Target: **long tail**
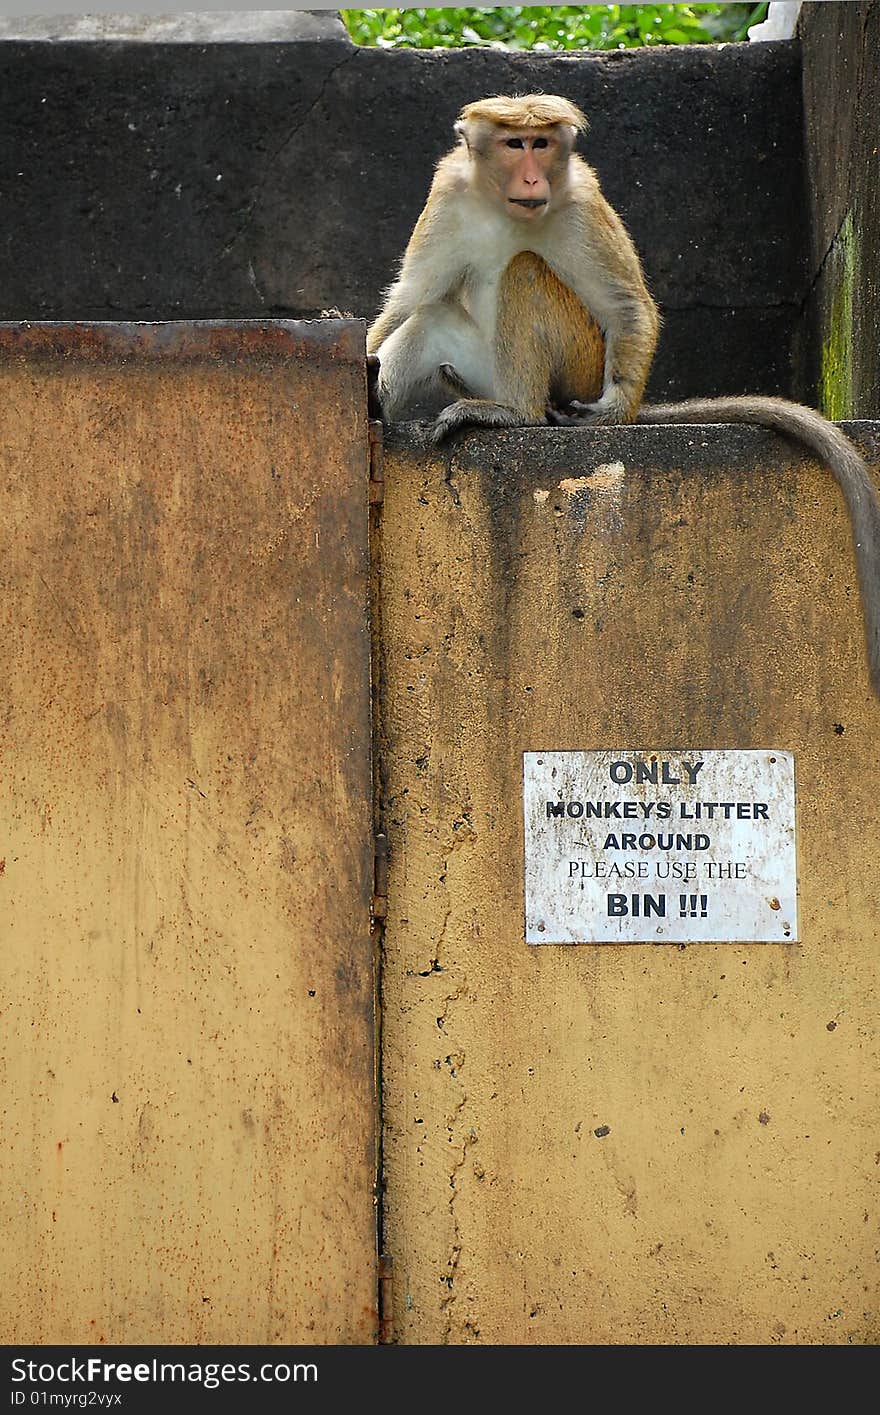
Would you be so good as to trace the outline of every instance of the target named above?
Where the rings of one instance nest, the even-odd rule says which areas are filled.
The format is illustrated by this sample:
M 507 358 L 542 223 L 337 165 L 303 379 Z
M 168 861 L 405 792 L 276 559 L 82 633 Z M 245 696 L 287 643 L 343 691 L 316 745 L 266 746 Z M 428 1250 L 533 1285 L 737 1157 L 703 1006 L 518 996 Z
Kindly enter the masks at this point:
M 835 425 L 811 408 L 779 398 L 758 396 L 694 399 L 672 404 L 646 405 L 640 411 L 635 421 L 644 424 L 700 424 L 753 423 L 772 429 L 800 443 L 833 472 L 841 488 L 849 511 L 862 598 L 870 673 L 875 690 L 880 697 L 880 502 L 866 462 L 850 440 Z

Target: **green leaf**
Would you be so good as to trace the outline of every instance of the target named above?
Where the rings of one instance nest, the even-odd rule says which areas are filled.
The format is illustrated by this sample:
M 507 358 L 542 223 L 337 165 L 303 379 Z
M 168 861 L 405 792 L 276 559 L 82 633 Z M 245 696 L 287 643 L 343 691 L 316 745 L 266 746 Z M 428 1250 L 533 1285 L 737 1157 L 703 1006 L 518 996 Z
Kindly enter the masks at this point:
M 560 51 L 641 47 L 645 45 L 745 41 L 749 26 L 765 18 L 767 3 L 759 4 L 690 4 L 559 6 L 527 7 L 341 10 L 340 14 L 354 42 L 364 46 L 425 48 L 501 45 L 525 50 Z

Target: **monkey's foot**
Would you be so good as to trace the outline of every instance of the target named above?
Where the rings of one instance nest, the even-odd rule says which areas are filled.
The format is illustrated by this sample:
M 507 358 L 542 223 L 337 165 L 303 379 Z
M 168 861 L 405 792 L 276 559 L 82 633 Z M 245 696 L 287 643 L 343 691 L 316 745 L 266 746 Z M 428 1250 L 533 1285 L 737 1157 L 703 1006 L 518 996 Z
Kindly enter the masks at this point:
M 528 421 L 510 407 L 487 401 L 471 399 L 460 399 L 443 409 L 435 421 L 431 431 L 431 439 L 437 445 L 455 432 L 466 427 L 513 427 L 527 425 Z

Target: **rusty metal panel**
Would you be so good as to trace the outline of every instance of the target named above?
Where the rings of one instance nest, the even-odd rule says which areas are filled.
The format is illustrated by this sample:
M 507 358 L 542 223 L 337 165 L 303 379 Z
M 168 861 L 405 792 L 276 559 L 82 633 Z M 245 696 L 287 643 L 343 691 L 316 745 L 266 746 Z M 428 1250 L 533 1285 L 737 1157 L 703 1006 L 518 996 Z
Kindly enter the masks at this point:
M 848 517 L 830 475 L 757 429 L 623 428 L 476 435 L 441 453 L 411 429 L 388 437 L 381 556 L 383 817 L 389 844 L 383 1000 L 385 1247 L 394 1260 L 394 1334 L 402 1343 L 871 1344 L 880 1334 L 875 1246 L 876 1098 L 880 1069 L 876 864 L 880 851 L 880 706 L 870 691 Z M 787 751 L 797 771 L 798 941 L 529 946 L 523 921 L 523 753 L 648 747 Z M 875 469 L 880 463 L 880 425 L 854 428 Z
M 360 321 L 138 326 L 17 326 L 0 330 L 2 760 L 0 827 L 3 1154 L 1 1328 L 6 1343 L 365 1343 L 376 1339 L 373 991 L 369 907 L 372 880 L 368 588 L 368 447 Z

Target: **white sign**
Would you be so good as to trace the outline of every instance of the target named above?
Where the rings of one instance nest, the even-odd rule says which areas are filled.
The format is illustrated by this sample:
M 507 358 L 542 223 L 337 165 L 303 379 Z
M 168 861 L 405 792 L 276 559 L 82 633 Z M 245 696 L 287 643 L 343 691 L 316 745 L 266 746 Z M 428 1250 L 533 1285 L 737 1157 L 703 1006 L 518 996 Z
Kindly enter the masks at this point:
M 524 752 L 525 899 L 526 943 L 733 942 L 790 942 L 797 939 L 794 763 L 792 754 L 775 750 L 644 751 L 625 749 L 614 751 Z

